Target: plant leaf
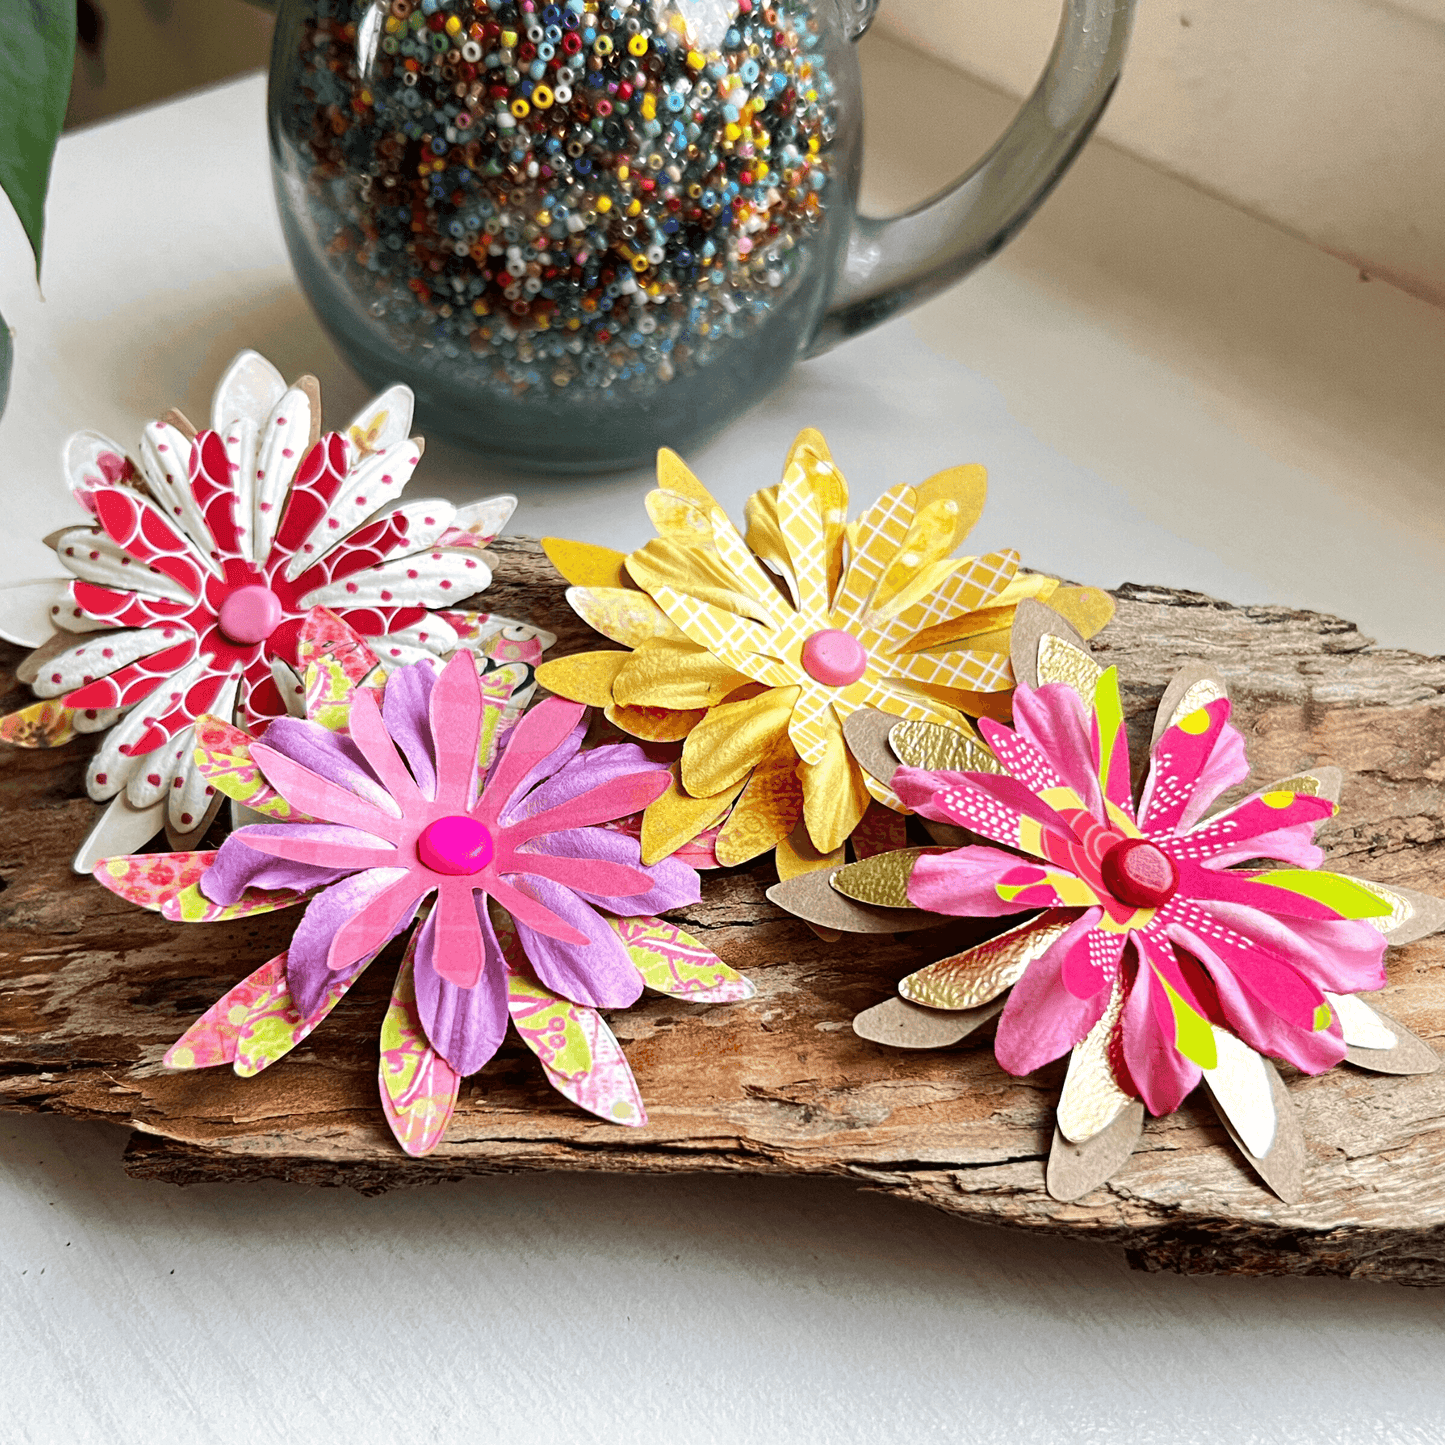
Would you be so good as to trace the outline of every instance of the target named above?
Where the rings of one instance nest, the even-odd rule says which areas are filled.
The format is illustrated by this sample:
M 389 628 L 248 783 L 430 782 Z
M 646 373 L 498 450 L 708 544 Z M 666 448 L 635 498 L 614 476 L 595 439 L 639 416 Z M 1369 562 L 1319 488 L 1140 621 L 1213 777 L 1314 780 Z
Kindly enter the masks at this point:
M 74 0 L 5 0 L 0 7 L 0 23 L 4 24 L 5 42 L 0 48 L 0 183 L 18 215 L 34 252 L 39 278 L 44 225 L 44 207 L 51 166 L 71 88 L 76 36 L 76 8 Z

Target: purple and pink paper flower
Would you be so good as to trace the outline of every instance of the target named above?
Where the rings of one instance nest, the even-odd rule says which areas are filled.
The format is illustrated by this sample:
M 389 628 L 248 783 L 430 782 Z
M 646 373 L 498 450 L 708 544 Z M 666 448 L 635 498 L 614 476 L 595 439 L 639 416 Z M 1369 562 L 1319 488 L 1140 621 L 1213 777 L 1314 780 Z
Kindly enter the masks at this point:
M 677 858 L 642 867 L 639 842 L 620 827 L 668 787 L 669 771 L 630 742 L 586 748 L 587 709 L 549 698 L 507 729 L 504 697 L 486 694 L 471 654 L 459 651 L 447 664 L 416 661 L 385 675 L 367 644 L 321 612 L 299 641 L 307 672 L 308 719 L 274 719 L 258 740 L 216 718 L 199 721 L 197 764 L 219 789 L 273 820 L 241 827 L 216 852 L 115 858 L 98 864 L 95 876 L 114 891 L 183 921 L 213 920 L 305 903 L 289 948 L 217 1002 L 168 1052 L 166 1064 L 182 1069 L 231 1062 L 242 1075 L 257 1072 L 309 1034 L 389 942 L 415 923 L 382 1032 L 381 1094 L 390 1126 L 408 1153 L 425 1154 L 439 1142 L 454 1108 L 459 1080 L 485 1067 L 513 1024 L 563 1095 L 611 1123 L 642 1125 L 647 1119 L 631 1071 L 597 1010 L 627 1008 L 647 986 L 700 1003 L 750 997 L 752 986 L 697 941 L 656 915 L 699 900 L 698 872 Z

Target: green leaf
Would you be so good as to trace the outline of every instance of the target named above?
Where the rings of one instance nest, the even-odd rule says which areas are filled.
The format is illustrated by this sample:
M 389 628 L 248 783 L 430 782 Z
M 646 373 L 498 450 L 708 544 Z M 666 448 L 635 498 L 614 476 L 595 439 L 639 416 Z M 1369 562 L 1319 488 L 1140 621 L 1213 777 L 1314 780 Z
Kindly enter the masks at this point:
M 18 215 L 32 247 L 39 277 L 44 225 L 44 206 L 52 160 L 64 117 L 72 81 L 76 28 L 76 0 L 0 0 L 0 183 Z

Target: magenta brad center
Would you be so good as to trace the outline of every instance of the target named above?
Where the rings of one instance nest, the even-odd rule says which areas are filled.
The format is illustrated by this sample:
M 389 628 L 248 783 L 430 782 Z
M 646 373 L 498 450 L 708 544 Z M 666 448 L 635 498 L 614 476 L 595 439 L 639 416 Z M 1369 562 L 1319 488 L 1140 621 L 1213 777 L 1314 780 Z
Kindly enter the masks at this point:
M 424 829 L 417 839 L 416 848 L 418 860 L 426 867 L 438 873 L 457 876 L 473 874 L 486 867 L 494 856 L 494 841 L 487 827 L 472 817 L 464 815 L 451 815 L 435 820 Z
M 857 638 L 844 630 L 826 629 L 815 633 L 803 643 L 801 655 L 802 666 L 809 676 L 825 686 L 842 687 L 857 681 L 865 672 L 867 665 L 867 653 Z
M 260 584 L 251 584 L 237 589 L 225 598 L 221 606 L 218 619 L 221 631 L 233 644 L 252 645 L 265 641 L 276 629 L 282 620 L 282 607 L 280 601 L 270 589 Z
M 1121 902 L 1137 908 L 1158 908 L 1168 901 L 1178 888 L 1178 871 L 1173 861 L 1155 845 L 1144 839 L 1132 838 L 1116 843 L 1105 855 L 1101 864 L 1101 878 L 1109 892 Z

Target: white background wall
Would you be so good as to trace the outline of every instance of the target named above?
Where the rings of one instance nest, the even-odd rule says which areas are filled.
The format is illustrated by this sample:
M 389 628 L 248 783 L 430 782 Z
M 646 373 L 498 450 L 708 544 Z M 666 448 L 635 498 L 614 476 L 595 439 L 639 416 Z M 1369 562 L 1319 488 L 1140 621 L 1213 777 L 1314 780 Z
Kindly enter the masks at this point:
M 1129 62 L 1100 131 L 1108 140 L 1253 214 L 1264 217 L 1365 270 L 1441 305 L 1445 298 L 1445 0 L 1140 0 Z M 1059 0 L 882 0 L 878 28 L 1014 96 L 1028 92 L 1042 67 L 1059 17 Z

